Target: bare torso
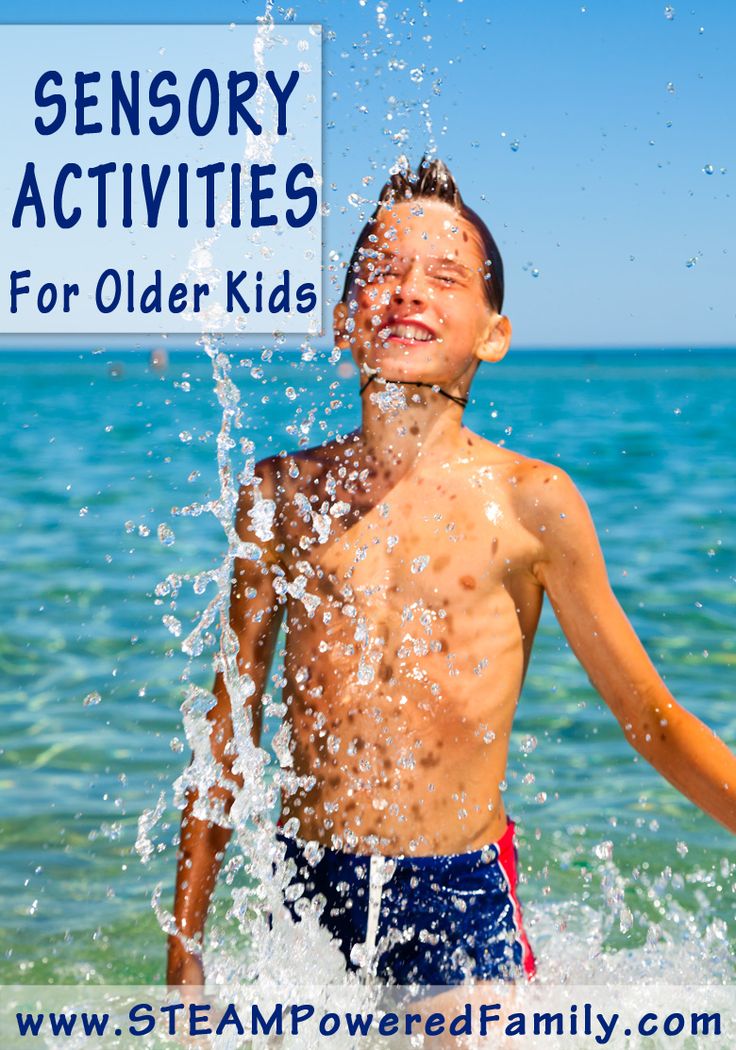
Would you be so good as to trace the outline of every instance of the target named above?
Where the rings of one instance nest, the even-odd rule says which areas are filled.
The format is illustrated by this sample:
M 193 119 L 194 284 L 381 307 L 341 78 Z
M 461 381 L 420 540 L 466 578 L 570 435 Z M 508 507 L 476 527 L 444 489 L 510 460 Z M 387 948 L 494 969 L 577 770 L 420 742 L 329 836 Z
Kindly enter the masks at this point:
M 378 474 L 351 479 L 350 441 L 282 459 L 275 468 L 276 536 L 282 548 L 278 555 L 289 586 L 284 691 L 293 772 L 301 779 L 297 791 L 284 795 L 282 819 L 298 818 L 300 837 L 354 852 L 437 854 L 475 849 L 500 837 L 507 823 L 501 794 L 511 727 L 541 609 L 543 590 L 531 571 L 540 541 L 523 523 L 523 483 L 530 471 L 554 469 L 503 449 L 462 430 L 455 448 L 420 458 L 395 485 Z

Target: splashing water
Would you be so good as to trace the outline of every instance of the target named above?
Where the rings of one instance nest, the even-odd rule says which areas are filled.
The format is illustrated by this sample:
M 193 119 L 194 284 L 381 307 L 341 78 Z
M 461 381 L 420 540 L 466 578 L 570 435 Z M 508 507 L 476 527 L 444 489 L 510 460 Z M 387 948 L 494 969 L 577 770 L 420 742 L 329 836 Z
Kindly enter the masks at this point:
M 252 442 L 235 440 L 246 417 L 221 336 L 205 330 L 199 343 L 209 360 L 222 420 L 217 439 L 218 497 L 176 510 L 180 516 L 214 515 L 227 540 L 227 553 L 217 569 L 160 583 L 156 593 L 174 597 L 184 581 L 200 596 L 213 583 L 215 593 L 180 646 L 191 662 L 207 653 L 207 634 L 216 626 L 222 641 L 214 662 L 231 697 L 234 762 L 232 770 L 243 782 L 229 813 L 217 797 L 224 773 L 212 754 L 212 725 L 207 716 L 217 702 L 213 694 L 191 683 L 192 667 L 184 674 L 183 728 L 193 759 L 174 785 L 174 805 L 183 809 L 187 796 L 196 792 L 195 817 L 231 829 L 234 837 L 220 878 L 231 890 L 227 921 L 209 926 L 204 969 L 213 986 L 258 979 L 273 988 L 294 988 L 304 973 L 320 984 L 347 983 L 370 1005 L 373 993 L 363 980 L 346 971 L 344 959 L 319 923 L 325 900 L 296 900 L 301 921 L 296 925 L 283 907 L 283 898 L 299 892 L 288 886 L 293 870 L 285 842 L 299 833 L 300 821 L 292 815 L 276 837 L 272 816 L 279 800 L 310 790 L 310 776 L 295 768 L 289 728 L 279 728 L 272 743 L 279 767 L 273 770 L 268 753 L 254 743 L 248 702 L 257 689 L 253 677 L 238 664 L 239 638 L 228 619 L 228 601 L 236 558 L 246 560 L 271 573 L 264 554 L 273 537 L 277 503 L 261 492 Z M 605 839 L 587 859 L 567 903 L 544 903 L 544 886 L 536 902 L 526 893 L 525 922 L 540 960 L 540 983 L 586 984 L 691 983 L 702 981 L 703 967 L 712 983 L 731 981 L 734 971 L 723 921 L 714 918 L 710 894 L 717 892 L 707 872 L 692 871 L 689 882 L 668 868 L 659 874 L 639 869 L 630 874 L 614 862 L 612 844 Z M 406 706 L 406 696 L 392 689 L 396 667 L 389 665 L 387 629 L 378 615 L 370 622 L 355 614 L 354 598 L 377 584 L 359 576 L 371 539 L 356 554 L 342 594 L 328 600 L 313 591 L 314 559 L 292 579 L 276 575 L 274 589 L 278 603 L 300 608 L 298 615 L 324 624 L 329 639 L 336 610 L 354 621 L 351 656 L 358 652 L 356 683 L 367 689 L 380 680 L 396 694 L 388 698 L 397 711 Z M 291 479 L 304 487 L 292 501 L 310 535 L 303 542 L 305 560 L 312 545 L 324 546 L 348 527 L 354 505 L 347 464 L 339 481 L 333 476 L 327 499 L 316 498 L 294 465 Z M 422 619 L 423 597 L 405 617 L 408 623 L 417 611 L 422 635 L 405 634 L 396 650 L 420 686 L 427 686 L 425 662 L 438 652 L 433 646 L 442 613 Z M 167 808 L 164 794 L 140 818 L 136 849 L 145 864 L 157 849 L 153 835 Z M 388 383 L 368 396 L 384 415 L 400 417 L 408 403 L 402 386 Z M 213 277 L 217 228 L 210 239 L 194 248 L 189 266 L 200 278 Z M 258 73 L 264 69 L 274 29 L 270 4 L 261 20 L 255 57 Z M 162 887 L 157 887 L 152 903 L 164 934 L 178 933 L 191 951 L 198 945 L 177 930 L 173 916 L 161 905 Z M 236 510 L 246 490 L 253 542 L 244 541 L 235 528 Z M 343 738 L 315 721 L 316 734 L 327 754 L 339 755 Z M 409 563 L 418 585 L 432 575 L 435 559 L 424 553 Z M 406 522 L 387 513 L 386 527 L 396 525 L 384 546 L 386 555 L 399 548 Z M 245 157 L 268 163 L 269 144 L 249 138 Z M 316 420 L 316 411 L 292 426 L 300 445 L 305 445 Z M 316 704 L 324 685 L 306 671 L 299 683 Z M 362 773 L 372 771 L 369 758 L 358 757 L 365 748 L 352 741 L 344 745 Z M 506 516 L 494 500 L 483 505 L 485 519 L 501 528 Z M 388 813 L 397 803 L 394 790 L 374 801 L 375 810 Z M 397 70 L 413 84 L 422 84 L 424 76 L 419 66 Z M 157 534 L 164 547 L 175 543 L 174 530 L 162 523 Z M 174 636 L 182 635 L 182 623 L 169 612 L 163 619 Z M 378 29 L 388 35 L 387 4 L 377 7 Z M 537 749 L 537 737 L 528 735 L 519 749 L 526 758 Z M 285 706 L 264 697 L 270 716 L 284 718 Z M 497 742 L 497 732 L 485 726 L 483 740 L 490 751 Z M 243 470 L 235 469 L 232 456 L 237 448 L 247 452 Z M 476 586 L 475 576 L 463 576 L 460 585 L 470 595 Z M 314 865 L 320 858 L 320 847 L 313 841 L 306 859 Z M 368 967 L 371 960 L 359 946 L 352 961 Z M 413 771 L 417 761 L 410 746 L 402 767 Z M 423 104 L 432 155 L 431 117 Z M 490 673 L 490 668 L 474 660 L 475 674 Z M 299 400 L 291 385 L 284 394 L 291 403 Z M 435 759 L 417 746 L 418 761 Z M 696 903 L 679 903 L 695 888 Z M 730 868 L 723 876 L 724 883 L 734 876 Z M 365 201 L 353 194 L 355 207 Z M 540 272 L 528 263 L 532 277 Z M 637 939 L 637 947 L 621 947 Z M 310 361 L 308 345 L 302 360 Z M 546 793 L 535 796 L 544 805 Z
M 223 415 L 217 442 L 219 497 L 206 503 L 174 509 L 174 513 L 196 517 L 205 512 L 213 514 L 223 529 L 227 542 L 227 554 L 218 569 L 194 575 L 193 592 L 201 594 L 211 582 L 218 588 L 181 647 L 192 661 L 204 653 L 208 630 L 217 623 L 222 643 L 214 665 L 221 672 L 231 701 L 233 744 L 237 757 L 232 770 L 245 783 L 228 814 L 213 792 L 223 785 L 221 770 L 213 758 L 210 739 L 212 727 L 206 716 L 217 702 L 213 694 L 190 683 L 182 707 L 185 735 L 193 756 L 190 764 L 174 785 L 174 803 L 182 810 L 188 796 L 196 797 L 192 815 L 200 821 L 209 821 L 236 831 L 226 878 L 228 882 L 240 866 L 248 873 L 250 886 L 233 890 L 231 914 L 239 931 L 252 945 L 266 944 L 271 975 L 275 975 L 274 938 L 265 919 L 268 911 L 279 911 L 279 886 L 274 877 L 274 864 L 282 859 L 283 847 L 276 843 L 268 816 L 275 806 L 276 783 L 268 784 L 265 771 L 269 756 L 253 743 L 247 703 L 255 688 L 252 678 L 237 667 L 238 639 L 227 620 L 228 595 L 236 557 L 259 562 L 263 552 L 256 543 L 243 543 L 234 526 L 240 486 L 252 489 L 251 522 L 258 542 L 271 540 L 275 504 L 261 495 L 252 457 L 238 475 L 233 467 L 234 432 L 243 428 L 243 412 L 222 337 L 212 330 L 218 318 L 214 312 L 204 315 L 200 345 L 211 362 L 214 389 Z M 216 927 L 208 939 L 207 978 L 216 984 L 227 978 L 249 979 L 262 969 L 256 950 L 246 963 L 229 954 Z M 216 281 L 215 247 L 223 221 L 227 220 L 230 202 L 224 202 L 212 235 L 192 249 L 188 271 L 201 280 Z M 141 814 L 136 849 L 145 864 L 156 849 L 152 836 L 166 809 L 166 798 L 163 792 L 154 808 Z M 269 0 L 254 41 L 254 60 L 260 78 L 265 73 L 268 50 L 278 39 Z M 178 935 L 188 951 L 198 951 L 198 944 L 178 929 L 173 916 L 160 906 L 162 887 L 157 886 L 152 903 L 164 933 Z M 249 131 L 244 159 L 268 164 L 272 152 L 266 135 L 258 141 Z M 312 616 L 320 599 L 310 597 L 295 581 L 286 590 L 300 599 Z M 296 958 L 296 945 L 289 945 L 282 956 L 283 979 L 286 983 Z M 157 532 L 163 545 L 174 544 L 174 531 L 162 523 Z M 181 623 L 169 613 L 163 621 L 176 636 L 181 634 Z M 169 580 L 157 586 L 157 594 L 177 595 Z M 297 952 L 305 961 L 310 955 L 300 934 Z M 252 451 L 254 445 L 245 439 L 241 446 Z M 191 433 L 182 431 L 182 441 L 191 441 Z M 261 99 L 258 119 L 262 119 L 265 102 Z M 183 676 L 185 680 L 191 675 L 191 666 Z

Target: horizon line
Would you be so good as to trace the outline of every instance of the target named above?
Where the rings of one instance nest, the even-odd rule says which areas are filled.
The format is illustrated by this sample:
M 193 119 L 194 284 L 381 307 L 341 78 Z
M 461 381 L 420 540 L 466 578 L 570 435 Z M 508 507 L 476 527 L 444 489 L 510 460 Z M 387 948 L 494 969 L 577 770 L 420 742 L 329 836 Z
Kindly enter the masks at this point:
M 736 343 L 710 344 L 695 345 L 691 344 L 632 343 L 626 345 L 602 344 L 531 344 L 512 347 L 508 354 L 536 352 L 597 352 L 620 353 L 642 352 L 659 353 L 673 352 L 682 353 L 736 352 Z M 195 345 L 171 346 L 162 341 L 143 346 L 45 346 L 37 345 L 29 346 L 5 344 L 0 339 L 0 353 L 56 353 L 127 354 L 131 353 L 146 354 L 163 350 L 170 354 L 195 354 L 203 351 Z M 223 346 L 224 350 L 259 352 L 263 346 L 250 344 Z M 276 353 L 302 354 L 301 347 L 282 346 L 273 348 Z M 331 351 L 331 347 L 313 347 L 316 353 L 324 354 Z

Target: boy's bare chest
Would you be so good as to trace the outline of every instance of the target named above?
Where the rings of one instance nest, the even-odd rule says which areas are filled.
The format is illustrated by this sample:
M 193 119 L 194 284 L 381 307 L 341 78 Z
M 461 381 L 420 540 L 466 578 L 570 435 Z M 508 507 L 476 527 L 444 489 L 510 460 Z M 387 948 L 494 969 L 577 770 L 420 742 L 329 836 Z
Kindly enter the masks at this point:
M 342 602 L 404 604 L 420 600 L 430 606 L 437 604 L 473 604 L 473 600 L 508 584 L 511 577 L 530 571 L 537 545 L 517 517 L 511 491 L 495 483 L 491 473 L 443 470 L 401 483 L 376 502 L 349 499 L 349 494 L 336 493 L 344 498 L 314 501 L 308 505 L 301 500 L 301 513 L 292 515 L 288 524 L 291 573 L 307 577 L 309 589 Z

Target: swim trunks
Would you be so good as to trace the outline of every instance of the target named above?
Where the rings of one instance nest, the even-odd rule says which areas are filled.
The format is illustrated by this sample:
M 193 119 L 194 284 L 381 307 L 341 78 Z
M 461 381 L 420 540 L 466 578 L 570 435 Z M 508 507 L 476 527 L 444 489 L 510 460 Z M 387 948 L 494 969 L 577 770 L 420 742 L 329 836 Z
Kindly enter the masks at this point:
M 517 892 L 516 851 L 514 840 L 515 824 L 511 820 L 499 841 L 474 852 L 443 856 L 395 857 L 353 854 L 327 849 L 318 849 L 316 862 L 310 863 L 301 844 L 278 833 L 278 838 L 286 844 L 286 862 L 293 862 L 284 900 L 294 921 L 299 921 L 303 900 L 325 902 L 319 921 L 338 943 L 350 971 L 372 976 L 388 984 L 446 985 L 463 983 L 469 979 L 498 980 L 532 979 L 536 971 L 535 960 L 523 928 Z

